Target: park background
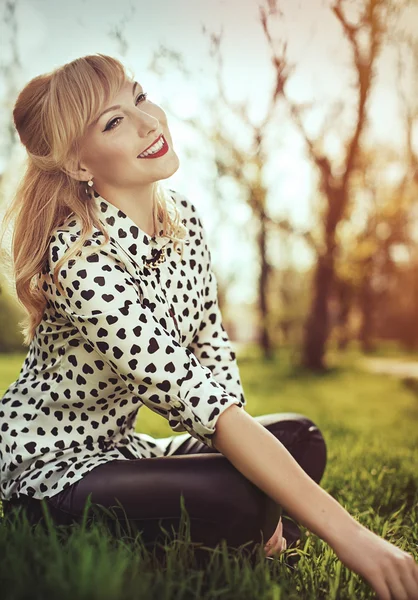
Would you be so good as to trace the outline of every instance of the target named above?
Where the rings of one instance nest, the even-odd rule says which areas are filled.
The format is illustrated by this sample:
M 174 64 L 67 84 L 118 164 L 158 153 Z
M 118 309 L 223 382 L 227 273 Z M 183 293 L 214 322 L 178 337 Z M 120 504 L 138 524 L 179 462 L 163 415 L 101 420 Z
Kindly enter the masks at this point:
M 406 0 L 212 1 L 162 0 L 112 3 L 100 1 L 5 0 L 0 3 L 1 60 L 0 65 L 0 219 L 12 197 L 24 167 L 25 153 L 12 126 L 12 107 L 19 91 L 30 79 L 78 57 L 99 52 L 117 57 L 132 70 L 150 99 L 165 109 L 181 168 L 165 183 L 189 197 L 198 207 L 207 230 L 224 323 L 236 351 L 250 414 L 293 411 L 305 414 L 319 425 L 328 443 L 328 464 L 322 486 L 368 527 L 417 555 L 418 363 L 418 3 Z M 288 586 L 291 591 L 303 582 L 303 589 L 329 597 L 370 597 L 366 584 L 339 564 L 320 539 L 310 538 L 308 549 L 320 562 L 312 578 L 312 558 Z M 26 354 L 18 324 L 24 313 L 14 293 L 13 282 L 0 261 L 0 394 L 16 379 Z M 136 429 L 157 436 L 171 435 L 169 424 L 150 411 L 143 410 Z

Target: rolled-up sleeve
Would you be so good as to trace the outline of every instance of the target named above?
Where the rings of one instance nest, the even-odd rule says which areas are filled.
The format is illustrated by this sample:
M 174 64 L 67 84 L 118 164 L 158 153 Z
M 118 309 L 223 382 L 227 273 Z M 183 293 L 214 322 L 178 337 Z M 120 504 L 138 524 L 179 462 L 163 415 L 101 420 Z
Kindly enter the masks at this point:
M 211 447 L 217 419 L 233 403 L 242 406 L 241 398 L 227 392 L 222 384 L 215 379 L 210 368 L 201 364 L 192 351 L 179 343 L 158 320 L 141 292 L 141 280 L 133 277 L 119 258 L 106 249 L 100 249 L 92 253 L 89 248 L 89 255 L 73 257 L 58 270 L 58 279 L 68 295 L 59 297 L 61 308 L 82 337 L 98 352 L 133 395 L 138 396 L 147 407 L 166 418 L 172 430 L 176 432 L 187 431 L 194 437 Z M 70 242 L 61 234 L 60 239 L 67 249 Z

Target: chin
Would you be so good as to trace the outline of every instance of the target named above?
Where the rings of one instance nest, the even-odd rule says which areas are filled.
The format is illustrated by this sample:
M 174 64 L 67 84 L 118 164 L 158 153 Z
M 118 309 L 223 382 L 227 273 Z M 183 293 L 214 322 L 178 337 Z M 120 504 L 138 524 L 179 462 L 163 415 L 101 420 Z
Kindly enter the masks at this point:
M 170 177 L 175 173 L 176 173 L 179 168 L 180 164 L 180 162 L 177 156 L 178 155 L 175 155 L 175 159 L 172 160 L 167 166 L 164 170 L 164 174 L 160 174 L 159 179 L 166 179 Z

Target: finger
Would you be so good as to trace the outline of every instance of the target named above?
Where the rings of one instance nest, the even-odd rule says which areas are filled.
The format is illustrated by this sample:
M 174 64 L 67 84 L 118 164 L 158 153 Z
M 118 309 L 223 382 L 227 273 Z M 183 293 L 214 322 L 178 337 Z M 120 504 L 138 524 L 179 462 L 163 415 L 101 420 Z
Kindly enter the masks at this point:
M 281 542 L 278 542 L 276 539 L 273 544 L 269 548 L 266 555 L 269 556 L 276 553 L 280 551 Z
M 271 547 L 274 542 L 276 535 L 276 531 L 275 531 L 270 538 L 266 543 L 264 547 L 266 549 L 270 547 Z
M 387 584 L 385 580 L 379 575 L 374 578 L 369 578 L 367 579 L 369 583 L 376 593 L 378 600 L 392 600 L 392 595 L 391 597 L 390 589 Z
M 417 584 L 418 576 L 418 566 L 415 562 L 414 558 L 410 554 L 410 557 L 405 561 L 405 565 L 403 569 L 400 573 L 400 577 L 407 592 L 408 599 L 414 600 L 418 600 L 418 588 Z
M 282 527 L 280 521 L 279 523 L 276 528 L 276 529 L 273 534 L 269 541 L 270 542 L 272 542 L 272 544 L 276 544 L 277 542 L 281 540 L 282 534 Z
M 401 579 L 401 573 L 391 565 L 386 567 L 385 578 L 392 596 L 394 600 L 406 600 L 411 597 L 407 594 L 406 588 L 403 583 Z
M 264 548 L 265 552 L 270 551 L 276 546 L 277 542 L 277 536 L 275 535 L 274 534 L 267 543 Z
M 270 552 L 266 555 L 270 556 L 279 555 L 281 553 L 281 549 L 276 546 L 277 547 L 272 548 Z
M 281 517 L 280 518 L 278 524 L 276 528 L 276 529 L 271 537 L 268 541 L 265 546 L 265 550 L 266 549 L 276 542 L 274 541 L 276 540 L 278 535 L 281 535 L 282 530 Z
M 282 537 L 281 539 L 277 541 L 277 542 L 271 550 L 271 554 L 279 554 L 285 550 L 287 549 L 287 542 L 286 538 Z
M 283 537 L 282 540 L 282 551 L 286 550 L 287 548 L 287 542 L 286 538 Z
M 276 530 L 266 544 L 266 548 L 268 546 L 274 545 L 276 542 L 278 538 L 278 535 Z
M 282 537 L 283 529 L 283 523 L 280 517 L 276 530 L 271 538 L 264 548 L 267 556 L 271 556 L 273 554 L 280 554 L 283 550 L 287 548 L 287 541 Z

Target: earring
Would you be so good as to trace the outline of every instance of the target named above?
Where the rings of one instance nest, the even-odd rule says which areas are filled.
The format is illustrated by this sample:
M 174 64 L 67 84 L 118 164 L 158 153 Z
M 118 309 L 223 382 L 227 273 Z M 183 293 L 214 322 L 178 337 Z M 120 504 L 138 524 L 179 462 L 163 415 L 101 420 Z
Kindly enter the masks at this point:
M 89 180 L 88 179 L 87 185 L 85 189 L 85 193 L 89 196 L 91 195 L 91 191 L 90 189 L 93 185 L 93 178 Z

